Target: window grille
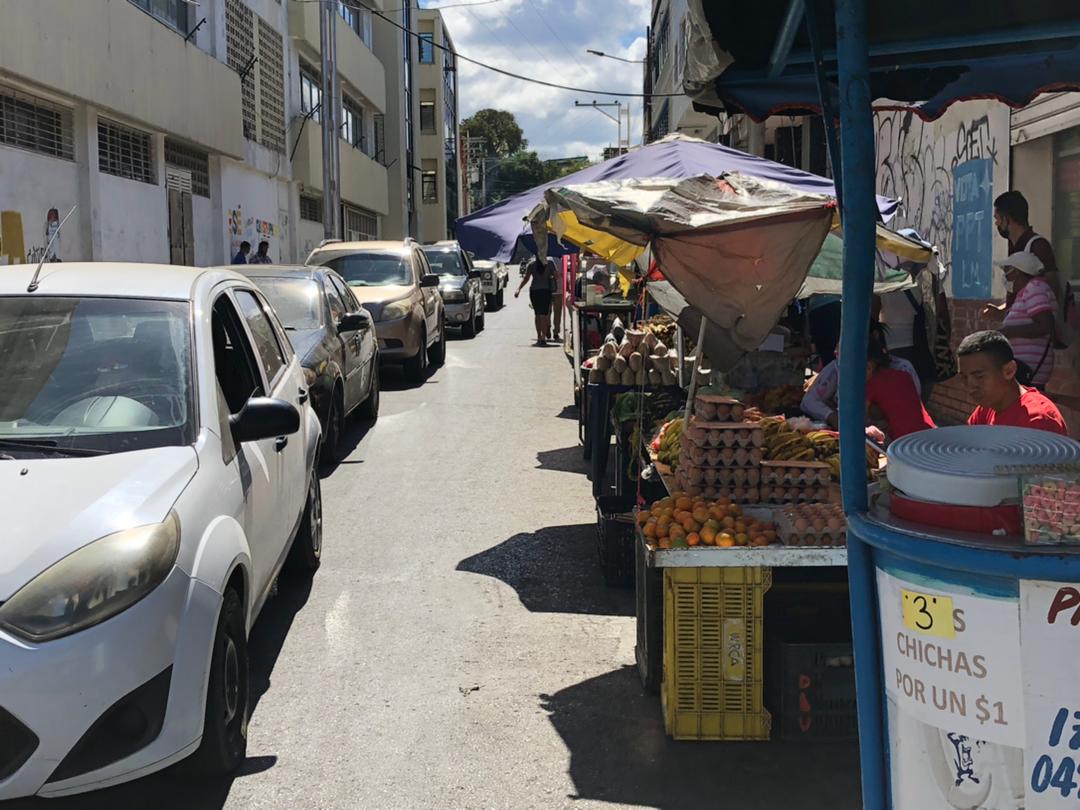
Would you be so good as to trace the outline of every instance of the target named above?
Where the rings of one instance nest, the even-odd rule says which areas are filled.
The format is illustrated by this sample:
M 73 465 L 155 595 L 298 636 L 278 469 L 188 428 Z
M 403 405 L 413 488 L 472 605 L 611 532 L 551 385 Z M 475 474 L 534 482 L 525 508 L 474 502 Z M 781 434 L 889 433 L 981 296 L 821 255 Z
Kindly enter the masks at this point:
M 300 204 L 300 217 L 302 220 L 323 223 L 322 204 L 322 200 L 317 197 L 305 195 L 301 195 L 299 200 Z
M 354 241 L 378 240 L 378 218 L 376 214 L 366 210 L 343 205 L 345 231 L 348 239 Z
M 385 116 L 382 114 L 377 114 L 373 116 L 374 118 L 374 159 L 380 163 L 385 163 Z
M 191 192 L 196 195 L 209 198 L 209 153 L 166 137 L 164 147 L 165 162 L 167 166 L 188 171 L 191 176 Z
M 281 35 L 260 16 L 258 20 L 259 38 L 258 44 L 259 54 L 258 68 L 259 76 L 259 102 L 258 106 L 260 130 L 259 143 L 267 148 L 280 152 L 285 152 L 285 118 L 283 48 Z
M 98 137 L 99 171 L 124 178 L 151 184 L 157 184 L 157 174 L 154 162 L 152 138 L 150 134 L 104 119 L 98 119 Z
M 74 160 L 73 129 L 71 111 L 34 96 L 0 86 L 0 143 L 68 160 Z
M 242 73 L 249 65 L 255 53 L 254 34 L 254 12 L 240 0 L 226 0 L 226 53 L 228 66 L 238 73 Z M 256 137 L 256 113 L 255 72 L 252 68 L 242 80 L 242 94 L 241 98 L 244 136 L 253 141 Z

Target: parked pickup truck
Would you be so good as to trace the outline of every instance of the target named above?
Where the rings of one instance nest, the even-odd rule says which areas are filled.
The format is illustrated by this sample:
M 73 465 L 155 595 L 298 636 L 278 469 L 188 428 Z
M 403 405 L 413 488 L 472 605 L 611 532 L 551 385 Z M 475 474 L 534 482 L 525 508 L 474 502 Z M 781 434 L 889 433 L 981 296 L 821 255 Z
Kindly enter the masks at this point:
M 487 308 L 491 310 L 501 308 L 504 304 L 504 295 L 509 282 L 509 274 L 504 263 L 485 260 L 472 260 L 472 266 L 481 272 L 481 277 Z

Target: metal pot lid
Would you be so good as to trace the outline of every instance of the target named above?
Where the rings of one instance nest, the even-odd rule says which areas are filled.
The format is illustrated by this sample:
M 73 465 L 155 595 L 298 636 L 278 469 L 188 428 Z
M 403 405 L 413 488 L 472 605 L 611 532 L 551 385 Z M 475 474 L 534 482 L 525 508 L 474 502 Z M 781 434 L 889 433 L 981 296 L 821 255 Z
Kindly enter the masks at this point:
M 999 426 L 956 426 L 916 432 L 894 441 L 888 449 L 888 480 L 892 486 L 912 497 L 936 503 L 988 507 L 1018 498 L 1017 475 L 996 473 L 996 468 L 1005 466 L 1080 463 L 1080 442 L 1057 434 L 1033 429 Z

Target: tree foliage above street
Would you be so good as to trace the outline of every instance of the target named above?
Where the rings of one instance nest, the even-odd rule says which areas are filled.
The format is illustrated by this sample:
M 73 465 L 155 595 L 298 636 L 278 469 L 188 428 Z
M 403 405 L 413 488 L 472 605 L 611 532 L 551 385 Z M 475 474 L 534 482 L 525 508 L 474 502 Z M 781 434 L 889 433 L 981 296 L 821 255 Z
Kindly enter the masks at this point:
M 588 165 L 588 160 L 584 158 L 572 161 L 560 160 L 543 160 L 533 151 L 520 150 L 499 162 L 490 173 L 488 190 L 489 194 L 489 203 L 498 201 L 575 172 Z
M 527 143 L 522 130 L 513 114 L 507 111 L 486 108 L 480 110 L 462 122 L 461 129 L 471 138 L 483 139 L 482 150 L 484 157 L 507 157 L 525 148 Z

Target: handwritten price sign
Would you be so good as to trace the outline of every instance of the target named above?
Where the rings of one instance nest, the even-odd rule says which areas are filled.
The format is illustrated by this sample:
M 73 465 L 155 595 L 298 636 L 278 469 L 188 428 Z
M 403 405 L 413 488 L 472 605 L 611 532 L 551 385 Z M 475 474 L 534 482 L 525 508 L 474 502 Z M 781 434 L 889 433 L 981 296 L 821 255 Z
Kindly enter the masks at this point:
M 922 593 L 901 588 L 901 597 L 903 621 L 905 627 L 916 632 L 947 639 L 954 639 L 956 635 L 953 617 L 954 605 L 951 597 Z

